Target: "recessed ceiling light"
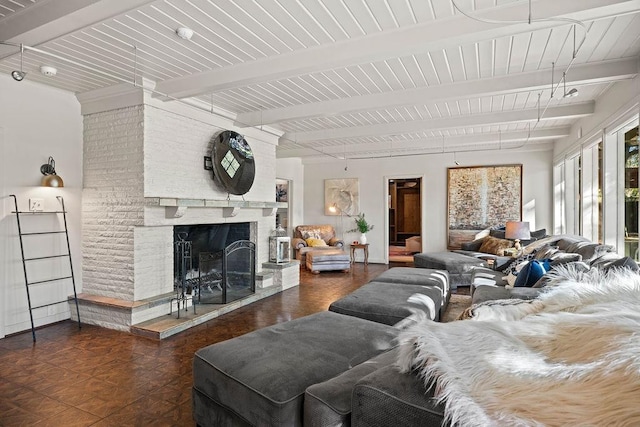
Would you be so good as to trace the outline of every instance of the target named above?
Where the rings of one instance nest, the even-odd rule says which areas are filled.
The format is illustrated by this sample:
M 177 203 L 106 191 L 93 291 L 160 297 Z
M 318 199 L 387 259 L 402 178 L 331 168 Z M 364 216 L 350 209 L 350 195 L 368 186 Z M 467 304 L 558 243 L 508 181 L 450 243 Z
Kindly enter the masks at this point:
M 43 65 L 41 66 L 40 67 L 40 72 L 44 75 L 48 77 L 52 77 L 56 75 L 57 74 L 57 70 L 55 67 Z
M 193 36 L 194 32 L 192 29 L 185 27 L 180 27 L 176 29 L 176 34 L 181 38 L 185 40 L 191 40 L 192 36 Z

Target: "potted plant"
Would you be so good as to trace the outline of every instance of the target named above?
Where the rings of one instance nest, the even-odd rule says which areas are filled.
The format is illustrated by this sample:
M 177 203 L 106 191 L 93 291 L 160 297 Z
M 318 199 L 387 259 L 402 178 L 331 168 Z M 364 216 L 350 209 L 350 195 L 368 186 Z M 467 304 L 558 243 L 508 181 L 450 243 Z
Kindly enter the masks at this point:
M 371 230 L 372 230 L 374 226 L 369 224 L 368 223 L 365 218 L 365 213 L 360 213 L 354 217 L 355 222 L 357 227 L 351 230 L 348 230 L 348 232 L 360 232 L 361 234 L 359 242 L 362 244 L 366 244 L 367 242 L 366 233 Z

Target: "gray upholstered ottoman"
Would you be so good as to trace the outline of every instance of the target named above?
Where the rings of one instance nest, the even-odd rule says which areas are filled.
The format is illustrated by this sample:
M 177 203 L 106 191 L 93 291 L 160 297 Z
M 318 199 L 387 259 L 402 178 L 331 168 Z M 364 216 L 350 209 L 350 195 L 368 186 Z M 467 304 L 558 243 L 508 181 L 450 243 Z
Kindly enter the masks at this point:
M 441 289 L 436 286 L 424 286 L 372 281 L 362 286 L 353 292 L 334 302 L 330 305 L 329 310 L 338 313 L 361 318 L 389 325 L 394 325 L 409 316 L 415 311 L 420 311 L 426 314 L 430 320 L 439 320 L 443 297 Z M 420 294 L 428 298 L 433 306 L 427 306 L 424 302 L 416 303 L 407 300 L 415 294 Z
M 449 273 L 445 270 L 439 270 L 423 268 L 409 267 L 395 267 L 387 270 L 377 276 L 374 280 L 378 282 L 397 283 L 411 285 L 432 286 L 436 286 L 441 289 L 443 295 L 442 304 L 440 310 L 442 315 L 446 308 L 450 298 L 451 293 L 449 288 L 450 284 Z
M 455 289 L 459 286 L 471 286 L 471 275 L 475 267 L 487 266 L 484 260 L 469 256 L 453 252 L 437 252 L 435 253 L 423 253 L 414 255 L 414 263 L 415 267 L 422 268 L 444 270 L 448 271 L 450 280 L 450 288 Z
M 389 349 L 398 331 L 393 327 L 331 312 L 322 312 L 316 314 L 271 326 L 198 350 L 194 356 L 193 371 L 193 413 L 195 421 L 201 426 L 261 425 L 278 426 L 302 426 L 304 393 L 310 385 L 328 380 Z
M 324 382 L 313 385 L 306 389 L 304 401 L 304 427 L 346 426 L 350 425 L 352 402 L 352 394 L 353 388 L 358 381 L 367 375 L 383 367 L 394 364 L 397 358 L 397 352 L 395 348 L 377 356 L 339 375 Z
M 306 266 L 312 273 L 317 274 L 321 271 L 340 270 L 347 272 L 350 270 L 350 255 L 341 249 L 324 249 L 311 251 L 306 253 Z

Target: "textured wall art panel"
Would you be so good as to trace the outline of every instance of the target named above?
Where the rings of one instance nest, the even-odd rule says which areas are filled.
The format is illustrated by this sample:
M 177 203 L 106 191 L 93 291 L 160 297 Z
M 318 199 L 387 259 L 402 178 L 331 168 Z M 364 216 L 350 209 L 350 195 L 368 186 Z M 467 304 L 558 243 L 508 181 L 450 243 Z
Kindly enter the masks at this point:
M 522 165 L 499 165 L 497 166 L 465 167 L 448 168 L 448 248 L 453 249 L 459 249 L 462 243 L 473 240 L 478 233 L 493 227 L 504 226 L 507 220 L 521 221 L 522 209 Z
M 324 181 L 325 185 L 325 215 L 338 215 L 342 214 L 351 215 L 357 215 L 359 212 L 359 180 L 356 178 L 348 178 L 344 179 L 327 179 Z M 334 210 L 331 206 L 335 206 Z

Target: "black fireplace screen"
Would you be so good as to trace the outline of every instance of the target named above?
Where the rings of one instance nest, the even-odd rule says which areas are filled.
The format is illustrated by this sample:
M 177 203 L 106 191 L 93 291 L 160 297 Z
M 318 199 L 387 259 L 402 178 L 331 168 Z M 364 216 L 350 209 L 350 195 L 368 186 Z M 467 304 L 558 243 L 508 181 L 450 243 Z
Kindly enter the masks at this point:
M 194 302 L 214 304 L 225 304 L 249 296 L 255 292 L 255 244 L 249 240 L 250 230 L 249 223 L 226 224 L 179 226 L 174 227 L 174 239 L 183 238 L 192 242 L 191 270 L 185 275 L 180 274 L 180 266 L 185 264 L 179 259 L 179 253 L 174 254 L 175 266 L 174 270 L 176 286 L 183 286 L 194 293 Z M 180 283 L 181 277 L 186 277 L 186 283 Z

